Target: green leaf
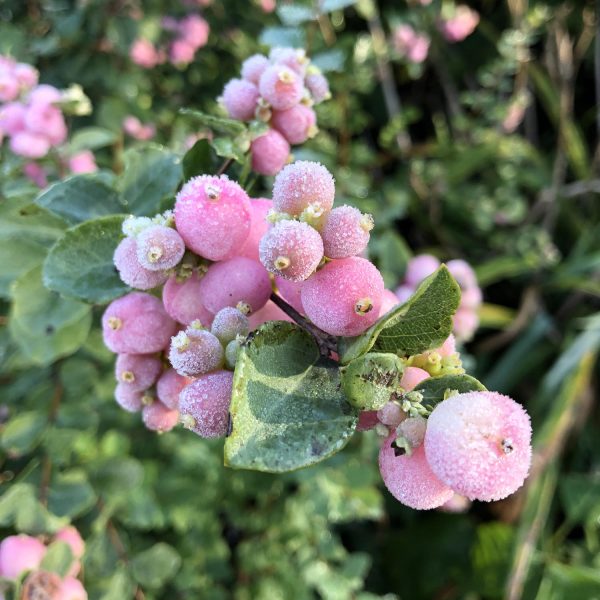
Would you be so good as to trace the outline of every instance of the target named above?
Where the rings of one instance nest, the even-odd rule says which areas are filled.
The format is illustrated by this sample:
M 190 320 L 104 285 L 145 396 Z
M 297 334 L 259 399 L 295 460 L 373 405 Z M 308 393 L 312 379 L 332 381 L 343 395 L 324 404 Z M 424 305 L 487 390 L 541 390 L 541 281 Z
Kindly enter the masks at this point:
M 43 244 L 50 244 L 55 242 L 62 234 L 67 225 L 64 220 L 53 215 L 44 209 L 26 199 L 19 199 L 15 198 L 0 202 L 0 238 L 19 238 Z
M 11 419 L 5 427 L 0 436 L 0 444 L 5 451 L 14 456 L 20 456 L 32 450 L 39 442 L 47 424 L 47 417 L 43 413 L 34 411 L 22 412 Z
M 157 543 L 149 549 L 139 554 L 132 559 L 131 563 L 132 573 L 135 579 L 143 586 L 151 588 L 159 588 L 175 576 L 181 565 L 181 558 L 175 549 L 164 543 Z
M 73 135 L 69 143 L 69 151 L 74 154 L 83 150 L 93 150 L 111 145 L 115 143 L 118 137 L 113 131 L 99 127 L 88 127 L 77 130 Z
M 320 5 L 321 11 L 323 13 L 332 12 L 338 10 L 342 10 L 346 8 L 355 4 L 358 0 L 323 0 Z
M 99 600 L 122 600 L 126 598 L 134 598 L 135 585 L 125 568 L 116 571 L 108 583 L 108 587 Z
M 343 51 L 339 49 L 335 49 L 322 52 L 313 56 L 311 62 L 316 66 L 320 68 L 322 72 L 343 72 L 344 69 L 345 55 Z
M 195 176 L 203 174 L 211 174 L 214 169 L 213 155 L 211 151 L 211 147 L 209 141 L 205 139 L 201 139 L 196 142 L 190 150 L 184 155 L 182 163 L 184 181 L 186 181 Z
M 157 146 L 146 146 L 148 147 L 131 149 L 124 154 L 124 171 L 118 181 L 118 186 L 125 204 L 125 212 L 137 215 L 153 216 L 161 210 L 161 202 L 164 198 L 174 196 L 183 175 L 181 160 L 176 154 Z
M 236 140 L 228 137 L 217 137 L 211 141 L 211 146 L 215 151 L 218 156 L 225 158 L 232 159 L 240 163 L 244 162 L 244 158 L 245 152 L 240 147 Z
M 43 272 L 44 284 L 50 289 L 69 296 L 95 303 L 105 303 L 127 292 L 129 288 L 120 280 L 112 260 L 114 251 L 122 236 L 121 227 L 124 216 L 116 215 L 87 221 L 68 230 L 60 240 L 52 247 L 44 264 Z
M 336 363 L 322 358 L 312 337 L 295 324 L 284 322 L 270 322 L 258 329 L 242 349 L 236 367 L 231 405 L 232 432 L 225 442 L 225 464 L 232 467 L 271 472 L 283 472 L 298 469 L 321 461 L 338 452 L 346 445 L 356 426 L 357 418 L 340 389 L 339 371 Z
M 212 130 L 226 135 L 237 136 L 244 133 L 246 130 L 246 126 L 240 121 L 228 118 L 218 117 L 190 109 L 180 109 L 180 114 L 200 125 Z
M 36 204 L 61 217 L 70 224 L 76 224 L 87 220 L 106 215 L 119 214 L 125 212 L 125 206 L 120 200 L 118 193 L 95 175 L 80 174 L 56 183 L 51 186 L 36 199 Z
M 268 27 L 263 30 L 259 37 L 260 44 L 272 47 L 278 47 L 276 46 L 287 47 L 302 48 L 306 46 L 306 36 L 303 30 L 297 27 Z
M 316 18 L 315 11 L 309 6 L 295 5 L 291 4 L 289 5 L 282 5 L 277 7 L 277 14 L 284 25 L 289 26 L 296 26 L 308 21 L 310 21 Z
M 83 471 L 70 471 L 72 472 L 62 473 L 53 479 L 48 498 L 48 506 L 50 511 L 57 516 L 66 516 L 72 519 L 77 517 L 85 513 L 95 505 L 97 499 L 96 495 L 85 474 Z
M 338 344 L 341 362 L 345 364 L 371 350 L 394 353 L 400 356 L 412 356 L 440 346 L 452 331 L 452 316 L 456 310 L 460 301 L 460 289 L 444 264 L 437 271 L 423 281 L 410 299 L 404 304 L 388 312 L 360 336 L 352 338 L 340 338 Z
M 10 284 L 23 273 L 42 263 L 47 253 L 47 249 L 42 245 L 34 241 L 24 237 L 10 237 L 5 239 L 0 239 L 0 263 L 2 266 L 0 273 L 0 297 L 8 297 Z
M 74 556 L 70 546 L 65 541 L 55 541 L 49 545 L 46 553 L 42 561 L 41 566 L 43 570 L 56 573 L 62 577 L 66 576 L 72 565 L 74 560 Z
M 455 390 L 459 393 L 465 393 L 475 391 L 486 391 L 486 387 L 474 377 L 464 374 L 460 375 L 445 375 L 426 379 L 417 385 L 413 390 L 423 395 L 422 405 L 432 410 L 438 404 L 444 400 L 444 396 L 446 392 Z

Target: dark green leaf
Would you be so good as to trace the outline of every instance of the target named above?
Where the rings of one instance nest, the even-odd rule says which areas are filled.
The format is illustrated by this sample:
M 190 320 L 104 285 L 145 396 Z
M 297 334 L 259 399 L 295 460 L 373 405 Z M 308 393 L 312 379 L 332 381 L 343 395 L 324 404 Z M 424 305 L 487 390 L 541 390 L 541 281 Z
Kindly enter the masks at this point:
M 459 393 L 465 393 L 475 391 L 486 391 L 486 387 L 476 379 L 466 374 L 460 375 L 447 375 L 436 377 L 431 377 L 423 381 L 414 388 L 414 391 L 420 392 L 423 396 L 422 404 L 431 409 L 444 400 L 444 396 L 447 391 L 456 391 Z
M 191 149 L 184 155 L 182 164 L 184 181 L 186 181 L 195 176 L 206 174 L 212 174 L 214 170 L 214 163 L 209 140 L 202 139 L 197 141 Z
M 218 117 L 190 109 L 181 109 L 180 113 L 192 121 L 200 125 L 217 132 L 228 135 L 235 136 L 242 134 L 246 131 L 246 126 L 240 121 L 228 118 Z
M 131 561 L 132 573 L 136 580 L 143 586 L 151 588 L 159 588 L 175 576 L 181 565 L 181 558 L 175 549 L 164 543 L 157 543 L 149 549 L 135 556 Z
M 72 471 L 58 475 L 53 481 L 49 491 L 48 502 L 49 511 L 58 516 L 67 516 L 71 518 L 75 518 L 87 512 L 95 503 L 97 499 L 95 493 L 83 471 Z

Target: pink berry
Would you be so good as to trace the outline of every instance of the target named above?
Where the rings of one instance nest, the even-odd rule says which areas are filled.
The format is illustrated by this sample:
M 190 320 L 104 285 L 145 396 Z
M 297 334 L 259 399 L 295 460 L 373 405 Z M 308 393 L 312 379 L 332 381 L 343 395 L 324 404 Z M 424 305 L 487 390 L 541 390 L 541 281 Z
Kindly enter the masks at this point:
M 453 396 L 437 405 L 429 418 L 425 441 L 427 460 L 438 477 L 458 493 L 472 500 L 492 501 L 502 499 L 516 491 L 523 483 L 528 473 L 531 461 L 531 430 L 530 419 L 523 407 L 510 398 L 495 392 L 471 392 Z
M 31 91 L 27 99 L 30 104 L 43 104 L 50 105 L 61 101 L 62 97 L 61 91 L 55 87 L 47 84 L 41 84 Z
M 255 54 L 246 59 L 242 64 L 241 72 L 242 78 L 256 85 L 258 85 L 261 76 L 266 69 L 271 64 L 266 56 L 259 54 Z
M 81 582 L 73 576 L 68 576 L 62 580 L 56 600 L 87 600 L 88 596 Z
M 184 332 L 180 332 L 172 338 L 169 354 L 169 360 L 174 369 L 181 375 L 190 377 L 204 374 L 216 370 L 222 366 L 224 359 L 224 351 L 217 337 L 208 331 L 195 328 L 191 325 Z
M 328 333 L 338 336 L 355 336 L 363 332 L 378 319 L 384 285 L 381 275 L 375 266 L 366 259 L 356 257 L 333 260 L 303 283 L 301 295 L 302 303 L 306 314 L 313 323 Z
M 206 274 L 201 281 L 201 292 L 204 305 L 209 311 L 215 314 L 227 306 L 236 307 L 241 303 L 247 305 L 252 313 L 265 305 L 271 294 L 271 283 L 267 272 L 263 266 L 258 262 L 245 257 L 235 257 L 228 260 L 216 263 L 210 266 Z
M 270 226 L 266 220 L 266 216 L 272 208 L 272 201 L 264 198 L 251 199 L 250 205 L 251 213 L 251 222 L 249 234 L 243 246 L 237 254 L 258 261 L 259 259 L 259 242 Z
M 317 133 L 316 120 L 316 115 L 313 109 L 302 104 L 297 105 L 284 111 L 274 111 L 272 116 L 271 125 L 280 132 L 291 145 L 297 145 L 303 143 Z
M 440 511 L 448 513 L 464 513 L 469 509 L 471 505 L 471 501 L 465 497 L 455 493 L 451 498 L 440 507 L 439 506 Z
M 132 292 L 112 302 L 105 311 L 102 318 L 102 323 L 104 343 L 112 352 L 128 354 L 148 354 L 160 351 L 166 347 L 171 336 L 175 334 L 176 324 L 164 310 L 162 303 L 158 298 L 142 292 Z
M 158 398 L 167 408 L 178 410 L 179 406 L 179 395 L 181 391 L 189 382 L 187 378 L 180 375 L 173 368 L 169 368 L 163 373 L 158 380 L 156 386 L 156 390 Z
M 249 315 L 249 326 L 251 331 L 255 330 L 263 324 L 272 321 L 285 321 L 292 322 L 294 321 L 273 302 L 270 299 L 263 308 Z
M 6 537 L 0 544 L 0 576 L 9 579 L 16 579 L 25 571 L 38 569 L 46 552 L 46 546 L 36 538 L 23 534 Z
M 396 428 L 401 422 L 407 418 L 407 414 L 403 411 L 398 403 L 393 401 L 388 401 L 382 408 L 377 411 L 377 417 L 381 423 L 391 428 Z
M 179 412 L 176 410 L 170 409 L 157 400 L 156 400 L 148 405 L 144 406 L 142 413 L 142 417 L 144 424 L 148 429 L 161 433 L 170 431 L 179 423 Z
M 361 411 L 359 415 L 356 431 L 365 431 L 370 430 L 374 428 L 379 424 L 379 420 L 377 414 L 378 411 Z
M 462 289 L 461 294 L 460 309 L 471 309 L 475 310 L 481 305 L 482 301 L 482 290 L 478 287 L 470 287 L 472 288 Z
M 366 248 L 370 238 L 370 233 L 374 225 L 371 215 L 363 214 L 356 208 L 345 205 L 333 209 L 329 214 L 321 233 L 323 238 L 325 254 L 328 258 L 343 258 L 360 255 Z
M 271 106 L 274 110 L 286 110 L 298 104 L 302 98 L 304 88 L 302 76 L 297 73 L 285 65 L 273 65 L 264 70 L 260 78 L 259 85 L 260 94 Z
M 246 240 L 250 229 L 250 201 L 245 191 L 236 183 L 230 180 L 225 175 L 217 176 L 204 175 L 190 179 L 177 194 L 175 205 L 175 218 L 177 229 L 187 247 L 199 255 L 214 261 L 226 259 L 234 255 Z
M 434 350 L 443 357 L 447 357 L 452 355 L 452 354 L 456 353 L 456 341 L 454 335 L 450 333 L 450 335 L 439 348 Z
M 114 397 L 119 406 L 128 412 L 134 413 L 141 410 L 144 402 L 145 395 L 145 391 L 140 391 L 132 389 L 125 384 L 120 383 L 115 387 Z
M 416 448 L 410 456 L 406 454 L 397 456 L 395 449 L 392 445 L 396 438 L 395 431 L 384 441 L 379 454 L 379 467 L 384 483 L 392 495 L 403 504 L 412 508 L 420 510 L 432 509 L 440 506 L 452 497 L 453 491 L 438 479 L 432 471 L 426 459 L 423 445 Z
M 116 249 L 113 257 L 113 261 L 119 273 L 121 280 L 129 286 L 136 289 L 143 290 L 148 290 L 163 284 L 169 275 L 165 272 L 161 271 L 152 271 L 145 268 L 141 265 L 137 255 L 137 241 L 133 238 L 125 237 L 119 244 Z
M 281 277 L 275 277 L 275 282 L 280 296 L 297 311 L 302 314 L 304 313 L 301 300 L 301 291 L 303 282 L 296 282 L 287 280 Z
M 229 407 L 231 399 L 233 379 L 233 372 L 221 370 L 200 377 L 189 385 L 184 388 L 180 396 L 180 402 L 181 420 L 184 426 L 205 438 L 221 437 L 227 433 Z
M 255 84 L 243 79 L 232 79 L 226 85 L 223 91 L 222 98 L 222 102 L 231 118 L 243 121 L 249 121 L 253 119 L 255 115 L 258 100 L 260 96 L 258 89 Z
M 225 307 L 216 314 L 211 329 L 211 333 L 218 338 L 221 344 L 225 345 L 236 338 L 238 335 L 245 336 L 249 333 L 249 324 L 247 316 L 234 307 Z
M 420 383 L 424 380 L 430 377 L 429 373 L 422 369 L 415 367 L 407 367 L 404 372 L 401 380 L 400 385 L 403 389 L 407 391 L 411 391 Z
M 288 161 L 290 156 L 290 148 L 289 144 L 281 134 L 274 129 L 269 129 L 265 134 L 255 139 L 251 144 L 252 166 L 253 170 L 260 174 L 270 176 L 276 175 L 285 165 Z
M 305 79 L 305 84 L 311 95 L 314 103 L 318 104 L 331 97 L 328 81 L 322 74 L 317 72 L 318 73 L 309 73 Z
M 0 129 L 5 132 L 9 136 L 13 136 L 25 129 L 25 119 L 26 109 L 25 105 L 19 102 L 11 102 L 0 107 Z
M 273 47 L 269 54 L 269 58 L 273 64 L 284 65 L 288 67 L 300 76 L 304 77 L 308 60 L 305 51 L 302 49 L 297 49 L 289 47 Z
M 67 127 L 61 110 L 56 106 L 42 102 L 33 102 L 29 106 L 25 115 L 25 126 L 29 132 L 45 136 L 50 141 L 51 145 L 57 145 L 61 144 L 66 140 L 67 134 Z
M 158 225 L 154 225 L 143 230 L 137 238 L 137 253 L 138 259 L 143 268 L 153 271 L 159 271 L 175 267 L 181 260 L 185 251 L 185 245 L 183 240 L 177 231 L 169 227 Z
M 41 134 L 37 134 L 26 131 L 22 131 L 11 137 L 9 146 L 12 152 L 20 156 L 27 158 L 35 159 L 44 157 L 50 149 L 51 145 L 47 137 Z
M 278 175 L 275 180 L 273 190 L 273 205 L 277 211 L 287 213 L 294 216 L 298 216 L 310 206 L 320 210 L 324 214 L 329 212 L 333 205 L 335 193 L 335 186 L 333 177 L 325 167 L 319 163 L 307 161 L 297 161 L 285 167 Z
M 382 300 L 380 310 L 380 317 L 382 316 L 400 304 L 398 297 L 391 290 L 385 289 L 382 296 Z
M 407 285 L 416 288 L 420 283 L 423 280 L 434 272 L 439 268 L 440 264 L 439 260 L 435 257 L 427 254 L 416 256 L 409 261 L 406 271 L 404 281 L 405 285 Z
M 162 364 L 160 360 L 153 355 L 137 354 L 119 354 L 116 363 L 116 378 L 118 383 L 131 389 L 137 391 L 142 391 L 147 389 L 155 383 L 162 370 Z
M 415 291 L 414 287 L 406 285 L 402 285 L 396 289 L 395 294 L 400 304 L 403 304 L 408 301 Z
M 453 323 L 454 327 L 453 330 L 456 338 L 462 341 L 467 341 L 472 338 L 479 325 L 479 318 L 476 312 L 473 310 L 465 308 L 460 308 L 453 317 Z
M 204 327 L 209 327 L 212 322 L 213 316 L 203 305 L 201 295 L 202 285 L 201 283 L 202 279 L 196 272 L 192 276 L 178 283 L 176 276 L 170 277 L 163 288 L 162 298 L 165 310 L 171 318 L 185 325 L 189 325 L 192 321 L 199 320 Z
M 459 259 L 447 261 L 446 265 L 450 273 L 458 283 L 462 289 L 467 289 L 473 287 L 477 287 L 477 281 L 475 273 L 473 269 L 466 261 Z
M 65 542 L 70 546 L 72 553 L 75 559 L 82 559 L 85 549 L 85 542 L 77 530 L 74 526 L 66 526 L 57 532 L 54 537 L 54 540 Z
M 306 280 L 317 268 L 323 257 L 323 242 L 321 237 L 315 229 L 306 223 L 292 220 L 285 220 L 277 223 L 267 232 L 260 242 L 259 249 L 260 260 L 267 270 L 285 279 L 296 282 Z

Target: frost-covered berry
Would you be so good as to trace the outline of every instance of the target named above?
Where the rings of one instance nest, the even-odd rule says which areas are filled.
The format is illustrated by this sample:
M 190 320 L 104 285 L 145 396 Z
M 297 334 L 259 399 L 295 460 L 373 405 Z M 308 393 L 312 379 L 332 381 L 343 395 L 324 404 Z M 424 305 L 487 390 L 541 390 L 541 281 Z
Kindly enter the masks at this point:
M 251 220 L 250 231 L 246 240 L 243 246 L 237 254 L 258 261 L 259 259 L 259 243 L 263 236 L 269 228 L 269 224 L 266 218 L 273 205 L 271 200 L 263 198 L 251 199 L 250 205 L 251 213 Z
M 168 276 L 166 272 L 158 271 L 153 271 L 146 269 L 141 265 L 137 255 L 137 241 L 133 238 L 124 238 L 119 244 L 115 250 L 113 257 L 113 261 L 119 273 L 121 280 L 129 286 L 136 289 L 143 290 L 148 290 L 163 284 L 166 280 Z
M 73 576 L 67 576 L 61 582 L 57 598 L 59 600 L 88 600 L 88 595 L 80 581 Z
M 209 311 L 215 314 L 227 306 L 241 308 L 245 305 L 252 313 L 265 305 L 271 294 L 271 283 L 267 271 L 259 262 L 245 257 L 235 257 L 228 260 L 216 263 L 210 266 L 206 274 L 201 281 L 201 294 L 204 305 Z
M 291 108 L 283 111 L 274 111 L 272 116 L 271 125 L 280 132 L 291 145 L 296 145 L 304 143 L 308 139 L 314 137 L 318 131 L 316 124 L 316 115 L 313 109 L 302 104 L 299 104 Z
M 302 77 L 304 76 L 308 62 L 309 62 L 304 49 L 299 49 L 288 47 L 273 47 L 269 54 L 269 58 L 273 63 L 287 66 Z
M 450 499 L 454 493 L 451 488 L 438 479 L 432 471 L 426 459 L 423 445 L 417 448 L 410 455 L 404 454 L 396 456 L 398 450 L 393 446 L 397 434 L 393 432 L 384 442 L 379 452 L 379 467 L 382 478 L 390 493 L 401 503 L 414 509 L 423 510 L 433 509 L 442 505 Z
M 301 297 L 302 282 L 296 282 L 287 280 L 281 277 L 275 276 L 275 282 L 279 295 L 296 310 L 303 315 L 304 311 L 302 306 Z
M 269 129 L 266 133 L 253 140 L 251 144 L 252 166 L 253 170 L 263 175 L 272 176 L 280 172 L 290 158 L 290 146 L 286 139 L 276 129 Z
M 224 350 L 218 339 L 208 331 L 196 328 L 192 325 L 172 338 L 169 353 L 169 360 L 174 369 L 181 375 L 191 377 L 201 375 L 218 369 L 222 366 L 224 359 Z
M 185 251 L 185 245 L 183 240 L 179 234 L 175 229 L 159 225 L 154 225 L 141 232 L 137 238 L 137 253 L 138 259 L 143 268 L 153 271 L 160 271 L 174 267 L 179 263 L 182 258 Z
M 231 399 L 233 379 L 233 372 L 221 370 L 200 377 L 184 388 L 180 395 L 180 403 L 181 421 L 184 427 L 205 438 L 223 437 L 227 433 L 228 419 L 228 412 Z
M 397 297 L 400 304 L 403 304 L 408 301 L 415 291 L 415 289 L 411 286 L 406 285 L 402 285 L 397 288 L 395 292 L 396 297 Z
M 298 104 L 302 98 L 304 89 L 303 78 L 297 73 L 285 65 L 279 65 L 269 66 L 261 75 L 259 83 L 259 88 L 261 96 L 276 110 L 286 110 Z
M 428 461 L 436 475 L 456 492 L 472 500 L 492 501 L 502 499 L 516 491 L 523 483 L 528 473 L 531 460 L 531 432 L 530 419 L 523 407 L 508 397 L 495 392 L 467 392 L 452 396 L 437 405 L 429 417 L 425 441 L 425 449 Z
M 424 380 L 430 377 L 429 373 L 422 369 L 415 367 L 407 367 L 404 372 L 402 378 L 400 382 L 400 387 L 407 391 L 411 391 L 420 383 Z
M 393 308 L 399 305 L 400 303 L 396 295 L 391 290 L 385 289 L 383 293 L 379 316 L 382 316 L 388 312 Z
M 218 338 L 222 345 L 226 345 L 238 336 L 246 336 L 249 331 L 249 326 L 248 317 L 237 309 L 232 307 L 225 307 L 216 314 L 211 329 L 211 333 Z
M 119 406 L 128 412 L 134 413 L 141 410 L 145 400 L 147 397 L 144 390 L 140 391 L 131 388 L 125 384 L 120 383 L 115 387 L 114 397 Z
M 328 333 L 338 336 L 355 336 L 363 332 L 378 319 L 384 285 L 381 275 L 375 266 L 367 260 L 358 257 L 333 260 L 303 283 L 301 294 L 302 304 L 306 314 L 313 323 Z
M 147 389 L 155 383 L 162 370 L 162 363 L 156 356 L 143 354 L 119 354 L 116 361 L 115 370 L 115 374 L 117 382 L 135 391 L 142 391 Z
M 313 102 L 317 104 L 329 99 L 331 95 L 327 79 L 318 71 L 311 72 L 313 67 L 311 67 L 305 79 L 305 85 L 311 95 Z
M 224 106 L 231 118 L 243 121 L 251 121 L 254 117 L 258 100 L 260 95 L 257 86 L 249 81 L 242 79 L 232 79 L 226 85 L 223 91 L 222 100 Z
M 325 255 L 330 258 L 344 258 L 361 254 L 366 248 L 370 238 L 370 232 L 374 226 L 373 217 L 368 214 L 363 214 L 356 208 L 345 205 L 334 208 L 329 214 L 321 233 L 323 240 Z
M 22 534 L 6 537 L 0 544 L 0 577 L 8 579 L 17 579 L 22 572 L 29 570 L 34 570 L 38 568 L 46 552 L 46 546 L 36 538 Z
M 163 288 L 162 299 L 165 309 L 169 316 L 180 323 L 188 325 L 193 321 L 199 320 L 204 327 L 210 327 L 213 318 L 213 314 L 205 308 L 202 302 L 201 289 L 201 278 L 196 272 L 192 276 L 180 282 L 177 281 L 177 277 L 173 276 L 169 278 Z
M 458 283 L 463 290 L 473 287 L 477 287 L 477 281 L 475 273 L 473 269 L 466 261 L 459 259 L 455 259 L 447 262 L 446 265 L 450 273 Z
M 242 64 L 241 71 L 242 78 L 256 85 L 258 85 L 261 76 L 266 69 L 271 65 L 267 57 L 261 54 L 255 54 L 246 59 Z
M 325 167 L 319 163 L 308 161 L 297 161 L 285 167 L 276 177 L 273 188 L 273 204 L 276 211 L 287 213 L 294 216 L 298 216 L 310 206 L 320 209 L 324 215 L 329 212 L 333 205 L 335 193 L 335 185 L 333 177 Z
M 416 287 L 424 279 L 433 273 L 440 266 L 440 262 L 436 257 L 426 254 L 416 256 L 409 261 L 404 278 L 405 285 Z
M 154 402 L 145 406 L 142 411 L 142 419 L 146 428 L 161 433 L 170 431 L 179 423 L 179 412 L 166 406 L 156 399 Z
M 132 292 L 112 302 L 105 311 L 102 318 L 102 323 L 104 343 L 112 352 L 127 354 L 148 354 L 160 351 L 168 344 L 170 337 L 175 334 L 176 324 L 164 310 L 162 302 L 157 298 L 149 294 L 141 292 Z
M 236 183 L 230 180 L 225 175 L 217 176 L 204 175 L 190 179 L 177 194 L 175 205 L 175 221 L 177 229 L 187 247 L 199 255 L 214 261 L 226 259 L 234 255 L 246 240 L 250 229 L 250 201 L 245 191 Z
M 283 321 L 294 322 L 291 318 L 276 305 L 273 301 L 269 300 L 260 310 L 249 315 L 249 322 L 250 330 L 255 330 L 263 324 L 272 321 Z
M 156 384 L 156 392 L 159 400 L 166 406 L 171 409 L 178 409 L 179 395 L 181 391 L 189 382 L 187 378 L 178 374 L 173 368 L 169 368 L 161 375 Z
M 291 281 L 304 281 L 316 270 L 323 257 L 323 243 L 320 234 L 312 227 L 306 223 L 292 220 L 285 220 L 277 223 L 268 231 L 262 239 L 259 246 L 259 253 L 261 262 L 268 271 Z

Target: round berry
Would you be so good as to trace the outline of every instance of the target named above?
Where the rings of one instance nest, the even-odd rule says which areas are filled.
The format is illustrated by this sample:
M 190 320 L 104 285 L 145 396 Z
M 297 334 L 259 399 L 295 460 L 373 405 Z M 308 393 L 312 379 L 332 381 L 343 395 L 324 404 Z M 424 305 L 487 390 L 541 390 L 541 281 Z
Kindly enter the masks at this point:
M 142 419 L 145 425 L 149 430 L 156 431 L 160 433 L 167 432 L 173 429 L 179 423 L 179 412 L 166 406 L 156 399 L 154 402 L 145 406 L 142 411 Z
M 287 66 L 288 67 L 298 74 L 303 77 L 305 73 L 308 60 L 304 49 L 297 49 L 289 47 L 273 47 L 269 54 L 269 58 L 273 63 Z
M 159 400 L 166 406 L 171 409 L 178 410 L 179 395 L 181 391 L 189 382 L 187 378 L 180 375 L 173 368 L 169 368 L 161 375 L 156 384 L 156 392 Z
M 184 426 L 204 438 L 211 438 L 224 436 L 227 432 L 228 422 L 228 414 L 232 391 L 233 379 L 233 372 L 222 370 L 200 377 L 182 390 L 180 397 L 181 422 Z
M 159 225 L 154 225 L 141 232 L 137 238 L 137 253 L 138 259 L 143 268 L 153 271 L 160 271 L 175 267 L 181 260 L 185 251 L 185 245 L 183 240 L 177 231 L 172 228 Z
M 177 230 L 188 248 L 201 256 L 213 261 L 222 260 L 233 256 L 246 240 L 250 229 L 250 201 L 245 191 L 236 183 L 228 179 L 225 175 L 217 176 L 202 175 L 191 179 L 183 187 L 177 195 L 175 205 L 175 219 Z
M 298 216 L 310 206 L 320 210 L 324 214 L 329 212 L 333 205 L 335 194 L 335 186 L 333 177 L 325 167 L 319 163 L 307 161 L 297 161 L 285 167 L 276 177 L 273 188 L 273 204 L 276 211 L 287 213 L 294 216 Z
M 226 345 L 238 336 L 246 336 L 249 331 L 249 326 L 248 317 L 237 309 L 232 307 L 225 307 L 216 314 L 211 329 L 211 333 L 218 338 L 222 345 Z
M 319 72 L 309 72 L 305 79 L 305 83 L 306 87 L 310 93 L 314 104 L 318 104 L 332 97 L 327 79 Z
M 213 316 L 204 306 L 202 302 L 201 291 L 201 278 L 196 272 L 188 278 L 178 283 L 177 277 L 173 276 L 169 278 L 163 288 L 162 299 L 165 309 L 169 316 L 180 323 L 187 325 L 196 320 L 200 321 L 204 327 L 209 327 L 212 322 Z
M 403 304 L 409 300 L 414 293 L 416 289 L 411 286 L 403 285 L 396 289 L 395 294 L 400 304 Z
M 440 266 L 440 262 L 435 256 L 425 254 L 414 257 L 410 260 L 407 267 L 403 284 L 416 288 L 420 282 L 437 270 Z
M 456 338 L 462 341 L 470 340 L 473 336 L 479 325 L 479 318 L 477 314 L 474 310 L 466 308 L 461 308 L 453 315 L 453 330 Z
M 415 416 L 403 420 L 398 427 L 397 434 L 403 436 L 408 442 L 413 449 L 415 449 L 422 446 L 426 431 L 427 425 L 427 420 L 421 416 Z
M 281 277 L 275 276 L 275 282 L 279 295 L 298 312 L 302 314 L 304 313 L 301 300 L 301 291 L 303 282 L 298 282 L 290 281 Z
M 407 418 L 407 414 L 403 411 L 398 403 L 394 401 L 388 401 L 382 408 L 377 411 L 377 416 L 380 422 L 391 428 L 396 428 L 401 422 Z
M 440 347 L 433 351 L 436 352 L 442 357 L 448 357 L 456 353 L 456 342 L 455 337 L 452 333 L 443 343 Z
M 56 541 L 61 541 L 68 544 L 72 552 L 74 559 L 82 559 L 85 549 L 85 543 L 80 534 L 74 526 L 66 526 L 61 529 L 55 534 L 54 539 Z
M 259 249 L 260 260 L 267 270 L 285 279 L 296 282 L 306 280 L 317 268 L 323 257 L 323 242 L 319 233 L 312 227 L 306 223 L 292 220 L 285 220 L 277 223 L 267 232 L 260 242 Z
M 420 383 L 424 380 L 430 377 L 429 373 L 422 369 L 415 367 L 407 367 L 404 371 L 402 378 L 400 382 L 400 386 L 406 391 L 411 391 Z
M 260 95 L 257 86 L 249 81 L 241 79 L 232 79 L 226 85 L 223 91 L 222 98 L 222 102 L 231 118 L 243 121 L 249 121 L 254 118 L 258 100 Z
M 210 332 L 190 326 L 184 331 L 180 332 L 172 338 L 169 354 L 169 360 L 174 369 L 181 375 L 191 377 L 214 371 L 222 366 L 224 359 L 224 351 L 218 339 Z
M 115 387 L 114 397 L 119 406 L 128 412 L 134 413 L 140 411 L 144 403 L 144 399 L 146 398 L 144 389 L 141 391 L 133 389 L 125 384 L 120 383 Z
M 495 392 L 471 392 L 453 396 L 438 404 L 429 417 L 425 441 L 427 460 L 438 477 L 458 493 L 472 500 L 492 501 L 502 499 L 516 491 L 523 483 L 528 473 L 531 461 L 531 430 L 530 419 L 523 407 L 510 398 Z
M 355 257 L 332 261 L 304 282 L 301 293 L 302 304 L 306 314 L 314 324 L 328 333 L 338 336 L 356 336 L 363 332 L 378 319 L 384 285 L 381 275 L 375 266 L 366 259 Z
M 277 64 L 269 67 L 262 74 L 259 81 L 259 88 L 261 96 L 276 110 L 285 110 L 291 108 L 299 103 L 302 98 L 304 90 L 303 77 L 285 65 Z
M 275 129 L 269 129 L 266 133 L 258 137 L 251 143 L 252 169 L 258 173 L 263 175 L 272 176 L 280 172 L 290 158 L 290 148 L 289 144 L 283 136 Z
M 256 312 L 249 315 L 249 322 L 250 330 L 255 330 L 263 324 L 272 321 L 283 321 L 294 322 L 291 318 L 276 305 L 273 301 L 269 300 L 265 305 L 265 306 Z
M 152 295 L 141 292 L 133 292 L 112 302 L 105 311 L 102 318 L 102 323 L 104 343 L 112 352 L 128 354 L 148 354 L 160 351 L 167 345 L 176 328 L 176 324 L 166 313 L 160 300 Z
M 397 296 L 391 290 L 385 289 L 383 293 L 379 316 L 382 316 L 400 304 Z
M 61 582 L 57 598 L 61 600 L 88 600 L 88 595 L 82 583 L 73 576 L 67 576 Z
M 308 139 L 314 137 L 318 131 L 316 125 L 316 115 L 313 109 L 302 104 L 297 105 L 284 111 L 274 111 L 272 116 L 271 125 L 280 132 L 287 141 L 292 145 L 296 145 L 304 143 Z
M 461 293 L 461 298 L 460 305 L 459 309 L 470 309 L 474 310 L 478 309 L 482 302 L 482 290 L 478 287 L 470 287 L 472 288 L 463 289 Z
M 133 288 L 141 290 L 148 290 L 163 284 L 169 275 L 163 271 L 152 271 L 145 268 L 141 265 L 137 255 L 137 241 L 133 238 L 123 238 L 116 249 L 113 257 L 113 261 L 121 279 L 124 283 Z
M 22 534 L 6 537 L 0 544 L 0 576 L 7 579 L 16 579 L 25 571 L 37 569 L 40 565 L 43 558 L 46 552 L 46 546 L 36 538 Z
M 359 415 L 356 431 L 365 431 L 370 430 L 374 428 L 378 425 L 379 421 L 378 416 L 378 411 L 361 411 Z
M 459 259 L 455 259 L 447 262 L 446 265 L 450 273 L 454 278 L 462 289 L 465 290 L 473 287 L 477 287 L 477 281 L 475 273 L 473 269 L 466 261 Z
M 251 211 L 251 222 L 249 234 L 243 246 L 237 254 L 258 261 L 259 259 L 259 242 L 270 226 L 266 219 L 269 212 L 272 208 L 272 201 L 264 198 L 257 199 L 251 199 L 250 205 Z
M 242 78 L 256 85 L 258 85 L 261 76 L 266 69 L 270 64 L 269 60 L 266 56 L 259 54 L 255 54 L 246 59 L 242 64 L 241 72 Z
M 323 240 L 325 255 L 330 258 L 344 258 L 361 254 L 366 248 L 370 238 L 370 232 L 373 228 L 374 224 L 372 216 L 368 214 L 363 214 L 356 208 L 344 205 L 333 209 L 329 214 L 321 233 Z
M 271 283 L 267 272 L 263 266 L 258 262 L 245 257 L 236 257 L 211 265 L 201 282 L 201 293 L 204 305 L 211 313 L 215 314 L 227 306 L 243 309 L 242 312 L 253 312 L 265 305 L 271 294 Z
M 119 354 L 117 358 L 115 367 L 116 373 L 115 373 L 117 382 L 135 391 L 142 391 L 147 389 L 155 383 L 162 370 L 162 364 L 160 360 L 153 355 L 137 354 Z

